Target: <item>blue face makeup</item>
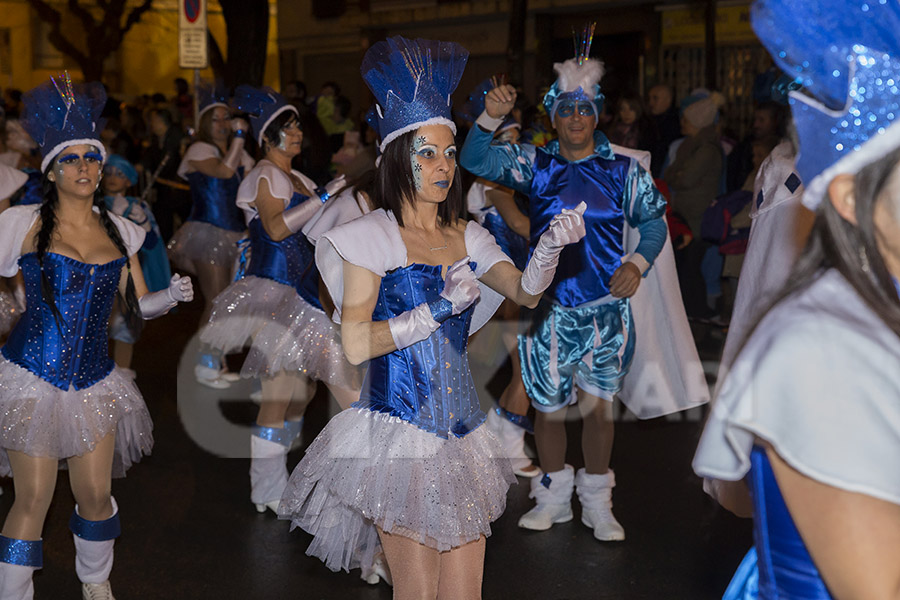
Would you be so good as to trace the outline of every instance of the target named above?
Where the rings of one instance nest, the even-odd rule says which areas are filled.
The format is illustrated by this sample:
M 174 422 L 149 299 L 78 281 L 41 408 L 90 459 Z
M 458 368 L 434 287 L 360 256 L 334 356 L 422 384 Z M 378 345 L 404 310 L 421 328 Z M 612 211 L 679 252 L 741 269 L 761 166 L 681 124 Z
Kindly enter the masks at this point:
M 439 154 L 437 147 L 433 144 L 428 143 L 424 136 L 417 136 L 414 140 L 411 152 L 411 162 L 416 189 L 421 190 L 424 184 L 422 176 L 423 168 L 429 161 L 436 160 Z M 444 152 L 444 156 L 453 163 L 450 169 L 455 169 L 455 163 L 457 150 L 455 144 L 447 148 Z M 442 188 L 449 188 L 452 180 L 448 180 L 435 182 L 435 185 Z
M 585 101 L 578 101 L 568 100 L 560 103 L 557 108 L 556 115 L 565 118 L 572 117 L 575 113 L 577 109 L 579 115 L 587 117 L 594 117 L 594 107 L 593 103 Z

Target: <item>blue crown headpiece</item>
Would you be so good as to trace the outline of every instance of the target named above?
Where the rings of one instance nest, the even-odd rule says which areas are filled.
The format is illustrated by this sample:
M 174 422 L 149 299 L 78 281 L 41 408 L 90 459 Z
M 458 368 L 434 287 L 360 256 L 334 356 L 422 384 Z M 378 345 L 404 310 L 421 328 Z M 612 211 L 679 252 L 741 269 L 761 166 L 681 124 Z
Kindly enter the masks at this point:
M 371 46 L 362 60 L 361 72 L 364 80 L 376 98 L 381 125 L 379 130 L 382 135 L 381 149 L 402 134 L 428 124 L 445 124 L 456 134 L 456 128 L 451 117 L 451 95 L 458 85 L 468 59 L 468 51 L 457 43 L 421 39 L 411 40 L 398 36 Z
M 789 93 L 793 116 L 800 144 L 796 168 L 805 184 L 804 205 L 814 209 L 825 195 L 829 182 L 838 174 L 852 174 L 900 146 L 900 127 L 893 126 L 900 113 L 900 39 L 896 33 L 900 28 L 900 3 L 884 0 L 760 0 L 753 7 L 751 16 L 754 29 L 781 69 L 790 76 L 800 79 L 809 96 L 793 91 Z
M 466 102 L 457 113 L 460 117 L 470 123 L 474 123 L 485 109 L 485 98 L 488 92 L 504 83 L 502 76 L 500 82 L 494 76 L 486 79 L 473 89 L 469 95 Z M 520 124 L 508 114 L 495 133 L 498 133 L 513 128 L 521 128 Z
M 600 81 L 605 73 L 604 65 L 601 61 L 589 58 L 594 31 L 596 23 L 588 23 L 577 33 L 573 28 L 573 41 L 575 49 L 575 57 L 564 62 L 553 64 L 558 77 L 545 95 L 542 103 L 552 122 L 559 103 L 565 100 L 586 101 L 592 103 L 595 109 L 595 119 L 599 119 L 605 97 L 601 92 Z
M 27 92 L 23 97 L 25 108 L 20 123 L 39 146 L 42 156 L 41 171 L 46 172 L 48 165 L 65 147 L 81 144 L 96 145 L 105 161 L 107 154 L 106 148 L 100 140 L 100 133 L 106 121 L 99 119 L 108 98 L 102 84 L 96 82 L 88 84 L 73 85 L 68 72 Z
M 197 87 L 195 91 L 198 98 L 198 105 L 199 109 L 198 118 L 208 111 L 216 107 L 222 107 L 229 110 L 227 93 L 219 83 L 213 84 L 206 82 L 202 82 Z
M 269 87 L 257 88 L 247 85 L 239 85 L 235 91 L 233 103 L 237 110 L 249 114 L 251 127 L 257 138 L 257 143 L 262 147 L 264 133 L 269 124 L 279 115 L 286 111 L 292 111 L 299 116 L 295 107 L 287 102 L 284 97 Z

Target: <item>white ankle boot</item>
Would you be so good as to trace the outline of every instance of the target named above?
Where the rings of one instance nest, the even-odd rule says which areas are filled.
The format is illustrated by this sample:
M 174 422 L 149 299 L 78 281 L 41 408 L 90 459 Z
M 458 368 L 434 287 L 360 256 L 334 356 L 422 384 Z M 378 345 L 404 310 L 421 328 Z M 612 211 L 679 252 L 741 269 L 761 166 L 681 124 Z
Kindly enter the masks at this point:
M 499 440 L 504 452 L 504 456 L 509 458 L 515 475 L 525 477 L 535 477 L 542 474 L 541 470 L 534 466 L 531 459 L 524 452 L 524 442 L 525 430 L 502 417 L 494 409 L 487 412 L 486 424 Z
M 568 522 L 573 518 L 571 506 L 571 499 L 574 486 L 574 470 L 572 466 L 566 464 L 563 470 L 546 474 L 541 478 L 536 477 L 531 480 L 531 490 L 529 497 L 534 498 L 537 502 L 536 506 L 520 518 L 518 523 L 519 527 L 534 530 L 548 530 L 553 524 Z
M 289 448 L 281 443 L 261 438 L 254 433 L 251 437 L 251 458 L 250 469 L 251 491 L 251 502 L 255 504 L 257 511 L 261 513 L 268 508 L 277 514 L 278 506 L 288 481 L 288 474 L 286 465 L 287 455 Z
M 602 541 L 620 541 L 625 539 L 624 529 L 615 518 L 612 511 L 611 491 L 615 484 L 614 474 L 611 469 L 604 475 L 588 474 L 583 468 L 578 470 L 575 481 L 579 500 L 582 506 L 582 523 L 593 530 L 595 539 Z
M 32 576 L 35 568 L 27 566 L 17 565 L 2 562 L 0 565 L 0 600 L 32 600 L 34 595 Z

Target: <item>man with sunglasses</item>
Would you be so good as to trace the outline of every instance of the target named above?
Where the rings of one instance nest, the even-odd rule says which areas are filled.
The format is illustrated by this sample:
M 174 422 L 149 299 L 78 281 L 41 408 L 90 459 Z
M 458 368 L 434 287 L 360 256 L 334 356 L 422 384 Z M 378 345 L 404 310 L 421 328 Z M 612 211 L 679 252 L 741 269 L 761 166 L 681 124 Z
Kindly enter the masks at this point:
M 612 401 L 630 367 L 635 347 L 634 322 L 629 301 L 665 243 L 667 232 L 664 220 L 665 202 L 646 170 L 632 157 L 614 152 L 604 134 L 595 130 L 604 97 L 598 85 L 604 71 L 601 62 L 581 56 L 553 66 L 560 76 L 542 101 L 559 138 L 542 148 L 525 145 L 491 146 L 492 133 L 512 108 L 517 94 L 512 86 L 498 86 L 486 94 L 485 110 L 471 130 L 460 155 L 460 164 L 472 173 L 528 194 L 532 258 L 559 265 L 527 332 L 519 337 L 519 354 L 525 386 L 536 412 L 535 433 L 539 462 L 546 475 L 532 479 L 531 494 L 538 504 L 521 518 L 518 526 L 538 531 L 572 519 L 571 497 L 576 484 L 582 508 L 582 521 L 600 541 L 624 540 L 624 530 L 612 514 L 611 492 L 615 480 L 609 465 L 613 436 Z M 553 215 L 563 208 L 573 208 L 583 200 L 588 204 L 584 216 L 587 232 L 585 239 L 564 249 L 547 246 L 540 240 Z M 582 443 L 585 467 L 576 473 L 565 461 L 566 447 L 565 415 L 568 405 L 577 402 L 584 424 Z M 640 242 L 626 260 L 625 234 L 630 227 L 640 233 Z

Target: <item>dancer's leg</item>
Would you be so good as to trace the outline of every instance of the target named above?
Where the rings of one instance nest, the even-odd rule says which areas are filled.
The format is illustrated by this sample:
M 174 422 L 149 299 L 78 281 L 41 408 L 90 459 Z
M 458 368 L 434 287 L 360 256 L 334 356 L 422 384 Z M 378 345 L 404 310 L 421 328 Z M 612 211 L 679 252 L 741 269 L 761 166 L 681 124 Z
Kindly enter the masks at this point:
M 478 540 L 453 549 L 449 551 L 440 553 L 440 572 L 438 596 L 439 600 L 480 600 L 482 596 L 482 588 L 486 539 L 482 536 Z
M 15 498 L 3 526 L 2 535 L 9 538 L 25 540 L 40 540 L 44 521 L 52 499 L 57 478 L 58 464 L 57 459 L 32 457 L 20 452 L 7 450 L 13 474 L 13 481 L 15 492 Z
M 392 535 L 379 529 L 378 533 L 391 574 L 394 600 L 433 600 L 438 597 L 439 581 L 441 570 L 441 553 L 402 535 Z
M 609 467 L 614 437 L 613 403 L 579 390 L 579 400 L 578 405 L 583 420 L 582 449 L 586 473 L 601 475 L 606 473 Z
M 553 472 L 562 470 L 565 465 L 565 458 L 567 443 L 567 436 L 565 422 L 568 407 L 563 407 L 553 412 L 546 412 L 536 411 L 535 430 L 535 439 L 540 466 L 544 472 Z
M 70 485 L 78 507 L 78 514 L 85 519 L 91 521 L 99 521 L 109 518 L 113 512 L 111 500 L 111 479 L 112 465 L 115 447 L 115 433 L 110 433 L 95 446 L 94 450 L 81 456 L 68 458 Z

